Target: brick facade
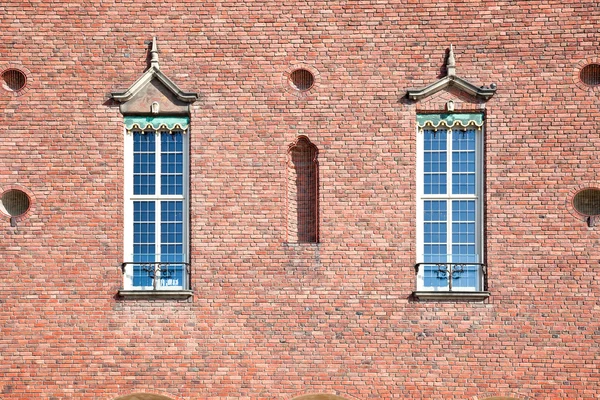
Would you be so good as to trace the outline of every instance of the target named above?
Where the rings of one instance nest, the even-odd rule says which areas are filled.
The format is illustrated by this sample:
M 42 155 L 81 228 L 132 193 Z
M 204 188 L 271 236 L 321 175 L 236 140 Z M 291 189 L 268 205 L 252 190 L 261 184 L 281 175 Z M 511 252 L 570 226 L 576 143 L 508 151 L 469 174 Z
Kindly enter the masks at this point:
M 138 399 L 290 399 L 311 394 L 329 394 L 301 400 L 432 399 L 596 399 L 600 390 L 600 279 L 598 273 L 600 227 L 591 227 L 571 208 L 571 199 L 581 189 L 598 186 L 600 89 L 579 82 L 580 68 L 598 60 L 600 9 L 593 0 L 467 1 L 444 3 L 433 1 L 163 1 L 144 3 L 109 1 L 10 2 L 0 5 L 0 71 L 15 67 L 25 73 L 28 86 L 16 93 L 1 88 L 0 194 L 12 188 L 26 192 L 32 201 L 28 212 L 14 221 L 0 214 L 0 399 L 113 399 L 139 393 Z M 124 172 L 123 115 L 109 93 L 127 89 L 148 68 L 148 40 L 157 36 L 161 70 L 182 89 L 199 93 L 191 108 L 190 153 L 190 246 L 192 299 L 122 299 Z M 453 99 L 457 111 L 485 111 L 485 246 L 490 297 L 484 301 L 421 301 L 415 300 L 416 114 L 442 110 Z M 289 242 L 289 145 L 305 135 L 318 151 L 318 244 Z M 498 84 L 495 96 L 485 102 L 450 88 L 415 103 L 405 97 L 408 88 L 423 87 L 443 77 L 449 44 L 455 45 L 457 75 L 479 85 Z M 288 85 L 289 74 L 301 66 L 314 73 L 314 86 L 303 93 Z

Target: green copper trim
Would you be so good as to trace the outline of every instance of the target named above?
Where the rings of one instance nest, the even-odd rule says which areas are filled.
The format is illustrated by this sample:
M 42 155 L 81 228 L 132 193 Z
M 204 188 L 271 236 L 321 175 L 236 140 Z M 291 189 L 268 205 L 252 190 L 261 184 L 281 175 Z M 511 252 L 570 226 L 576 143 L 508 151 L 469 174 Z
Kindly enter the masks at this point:
M 417 115 L 417 124 L 419 128 L 432 128 L 436 129 L 441 127 L 450 129 L 451 128 L 459 126 L 465 128 L 469 126 L 475 126 L 479 128 L 483 126 L 483 114 L 479 113 L 443 113 L 439 114 L 421 114 Z
M 128 132 L 134 130 L 179 131 L 186 131 L 189 127 L 190 117 L 174 116 L 124 116 L 125 127 Z

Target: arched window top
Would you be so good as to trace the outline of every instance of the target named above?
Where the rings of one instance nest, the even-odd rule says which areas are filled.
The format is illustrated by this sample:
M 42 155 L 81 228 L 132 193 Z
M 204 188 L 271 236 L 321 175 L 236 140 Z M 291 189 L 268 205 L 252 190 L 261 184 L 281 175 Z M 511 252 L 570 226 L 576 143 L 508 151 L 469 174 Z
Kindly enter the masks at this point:
M 295 163 L 298 162 L 317 162 L 318 148 L 305 136 L 299 136 L 289 147 L 288 152 L 290 156 L 290 161 Z

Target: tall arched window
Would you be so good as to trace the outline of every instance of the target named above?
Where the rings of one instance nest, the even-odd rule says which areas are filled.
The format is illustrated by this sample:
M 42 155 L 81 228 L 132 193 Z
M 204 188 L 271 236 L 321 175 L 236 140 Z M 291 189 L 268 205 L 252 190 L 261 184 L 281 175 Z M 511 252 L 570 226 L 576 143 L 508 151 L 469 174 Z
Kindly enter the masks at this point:
M 318 163 L 317 159 L 318 149 L 307 137 L 301 136 L 289 146 L 288 155 L 288 183 L 287 187 L 288 219 L 288 241 L 299 243 L 318 243 Z

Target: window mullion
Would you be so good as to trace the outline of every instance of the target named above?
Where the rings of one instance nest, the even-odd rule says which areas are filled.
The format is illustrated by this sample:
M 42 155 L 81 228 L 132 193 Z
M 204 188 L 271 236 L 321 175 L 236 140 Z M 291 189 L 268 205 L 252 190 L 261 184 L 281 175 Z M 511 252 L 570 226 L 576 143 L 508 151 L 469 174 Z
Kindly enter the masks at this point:
M 161 183 L 162 179 L 161 175 L 162 173 L 162 145 L 161 134 L 159 131 L 155 131 L 156 153 L 155 157 L 156 161 L 155 171 L 156 181 L 155 191 L 156 195 L 155 206 L 156 211 L 155 218 L 155 233 L 156 237 L 155 244 L 155 262 L 154 279 L 154 284 L 155 288 L 160 288 L 160 278 L 161 246 L 161 218 L 162 209 L 161 205 L 162 199 L 162 187 Z
M 453 188 L 452 182 L 453 180 L 453 136 L 452 129 L 448 129 L 447 134 L 447 144 L 446 142 L 447 155 L 446 159 L 447 165 L 446 188 L 447 186 L 447 202 L 446 206 L 447 218 L 446 217 L 447 225 L 446 239 L 447 253 L 446 258 L 448 262 L 452 262 L 452 210 Z M 449 277 L 449 283 L 451 278 L 451 264 L 448 269 Z

